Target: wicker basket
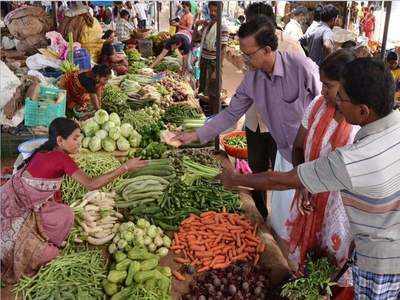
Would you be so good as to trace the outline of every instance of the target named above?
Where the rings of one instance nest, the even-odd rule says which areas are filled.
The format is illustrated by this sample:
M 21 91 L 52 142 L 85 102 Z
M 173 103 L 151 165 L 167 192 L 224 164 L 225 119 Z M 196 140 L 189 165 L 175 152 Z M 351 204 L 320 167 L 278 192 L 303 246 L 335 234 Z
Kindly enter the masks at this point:
M 150 29 L 136 29 L 138 30 L 134 30 L 132 36 L 136 39 L 141 39 L 145 38 L 149 36 L 151 31 Z

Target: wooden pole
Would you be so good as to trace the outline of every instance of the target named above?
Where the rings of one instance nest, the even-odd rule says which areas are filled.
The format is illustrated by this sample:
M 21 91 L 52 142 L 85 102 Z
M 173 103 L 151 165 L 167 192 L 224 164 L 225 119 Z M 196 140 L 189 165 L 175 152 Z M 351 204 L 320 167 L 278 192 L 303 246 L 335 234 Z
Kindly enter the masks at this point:
M 52 8 L 52 15 L 54 27 L 54 28 L 56 32 L 58 28 L 57 17 L 57 1 L 53 1 L 51 4 Z
M 381 58 L 384 59 L 385 54 L 386 50 L 387 38 L 388 36 L 389 24 L 391 12 L 391 1 L 387 1 L 386 4 L 386 14 L 385 21 L 384 32 L 382 41 L 381 54 Z
M 217 90 L 212 92 L 213 96 L 209 98 L 212 105 L 213 115 L 217 114 L 220 110 L 221 106 L 220 99 L 221 88 L 222 74 L 222 70 L 221 35 L 222 11 L 222 1 L 219 0 L 217 10 L 217 23 L 216 46 L 216 82 L 215 89 Z M 217 152 L 220 148 L 219 136 L 215 137 L 215 149 Z
M 157 31 L 160 32 L 160 21 L 159 14 L 160 16 L 159 5 L 159 1 L 156 1 L 156 9 L 157 25 Z

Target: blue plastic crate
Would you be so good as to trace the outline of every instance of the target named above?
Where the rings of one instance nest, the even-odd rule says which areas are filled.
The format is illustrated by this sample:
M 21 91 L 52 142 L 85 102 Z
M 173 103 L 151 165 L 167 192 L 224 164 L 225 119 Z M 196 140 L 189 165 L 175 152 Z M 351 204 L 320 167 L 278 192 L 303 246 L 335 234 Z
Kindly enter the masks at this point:
M 56 88 L 46 87 L 40 87 L 39 98 L 38 100 L 32 100 L 29 98 L 25 99 L 24 117 L 25 121 L 25 126 L 44 126 L 48 127 L 52 121 L 56 118 L 61 117 L 65 117 L 66 105 L 66 95 L 65 90 L 61 90 Z M 57 103 L 53 103 L 58 97 L 60 92 L 64 93 L 62 100 Z

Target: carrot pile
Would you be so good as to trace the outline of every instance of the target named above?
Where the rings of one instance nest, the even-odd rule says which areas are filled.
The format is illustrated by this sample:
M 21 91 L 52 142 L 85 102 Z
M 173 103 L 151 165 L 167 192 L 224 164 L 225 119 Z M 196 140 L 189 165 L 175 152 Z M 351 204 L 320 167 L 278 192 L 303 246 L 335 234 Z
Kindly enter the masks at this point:
M 252 261 L 256 265 L 261 253 L 265 250 L 265 246 L 256 234 L 257 230 L 257 226 L 253 226 L 249 220 L 237 214 L 224 212 L 220 213 L 210 211 L 203 213 L 199 216 L 192 214 L 182 222 L 178 232 L 175 233 L 173 243 L 171 248 L 176 254 L 184 255 L 175 259 L 178 263 L 189 264 L 198 268 L 198 272 L 202 272 L 211 269 L 222 269 L 237 261 Z

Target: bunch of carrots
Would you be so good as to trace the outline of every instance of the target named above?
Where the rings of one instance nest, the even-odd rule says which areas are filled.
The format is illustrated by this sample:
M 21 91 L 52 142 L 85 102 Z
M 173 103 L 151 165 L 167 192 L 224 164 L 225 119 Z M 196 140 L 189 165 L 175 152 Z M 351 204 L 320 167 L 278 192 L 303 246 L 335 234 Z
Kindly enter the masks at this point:
M 173 243 L 171 248 L 176 254 L 184 256 L 174 259 L 179 263 L 190 265 L 197 267 L 199 273 L 212 269 L 222 269 L 237 261 L 253 261 L 254 265 L 258 262 L 261 253 L 265 250 L 265 246 L 256 234 L 257 230 L 257 226 L 253 226 L 249 220 L 235 213 L 228 213 L 224 212 L 220 213 L 210 211 L 203 213 L 199 216 L 192 214 L 182 222 L 178 232 L 175 233 Z M 178 275 L 177 278 L 182 280 L 185 278 Z

